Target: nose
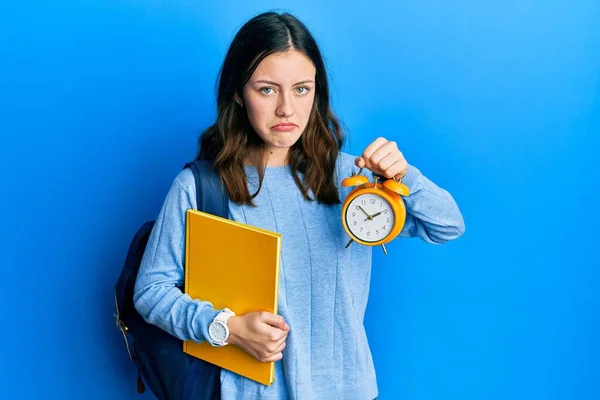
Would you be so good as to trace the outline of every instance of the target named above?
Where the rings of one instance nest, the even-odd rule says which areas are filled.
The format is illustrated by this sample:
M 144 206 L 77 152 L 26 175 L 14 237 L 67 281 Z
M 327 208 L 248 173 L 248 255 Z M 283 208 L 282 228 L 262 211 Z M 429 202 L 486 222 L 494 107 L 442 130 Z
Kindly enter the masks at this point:
M 276 111 L 276 115 L 281 118 L 288 118 L 294 115 L 293 105 L 293 101 L 290 94 L 284 93 L 279 98 L 279 102 Z

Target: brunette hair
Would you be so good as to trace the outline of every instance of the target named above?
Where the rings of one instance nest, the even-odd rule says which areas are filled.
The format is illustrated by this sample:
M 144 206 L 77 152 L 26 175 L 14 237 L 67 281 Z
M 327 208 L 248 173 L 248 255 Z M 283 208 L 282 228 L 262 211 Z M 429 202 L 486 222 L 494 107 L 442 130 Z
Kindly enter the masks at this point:
M 206 159 L 212 161 L 224 184 L 231 200 L 239 204 L 253 204 L 252 200 L 261 189 L 265 168 L 266 145 L 252 128 L 245 109 L 237 105 L 234 97 L 236 93 L 242 93 L 243 88 L 261 61 L 271 54 L 295 49 L 310 58 L 316 68 L 316 88 L 314 102 L 307 125 L 299 140 L 290 148 L 287 161 L 297 185 L 305 199 L 310 199 L 309 190 L 314 194 L 314 200 L 326 204 L 336 204 L 340 202 L 334 179 L 335 164 L 344 141 L 339 121 L 330 109 L 328 80 L 322 55 L 315 40 L 304 24 L 288 13 L 279 14 L 268 11 L 253 18 L 243 25 L 232 41 L 220 71 L 218 80 L 217 111 L 216 123 L 205 130 L 198 140 L 199 149 L 196 159 Z M 258 190 L 253 194 L 249 193 L 244 166 L 246 161 L 258 169 L 259 183 Z M 299 179 L 299 172 L 303 174 L 303 180 Z

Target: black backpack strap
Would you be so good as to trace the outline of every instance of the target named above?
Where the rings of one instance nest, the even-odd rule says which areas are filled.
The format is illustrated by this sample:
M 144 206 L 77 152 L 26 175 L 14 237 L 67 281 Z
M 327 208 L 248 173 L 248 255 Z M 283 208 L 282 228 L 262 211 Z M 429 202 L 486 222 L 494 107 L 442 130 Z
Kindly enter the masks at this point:
M 196 209 L 208 213 L 225 218 L 229 218 L 228 197 L 220 177 L 210 161 L 206 160 L 196 160 L 196 161 L 185 164 L 184 168 L 190 168 L 194 175 L 196 190 Z
M 182 342 L 178 339 L 154 325 L 147 323 L 135 309 L 133 302 L 133 293 L 139 267 L 150 235 L 154 226 L 154 220 L 141 225 L 131 243 L 125 262 L 115 287 L 115 322 L 123 335 L 128 353 L 138 370 L 138 392 L 143 393 L 145 389 L 144 380 L 148 383 L 154 394 L 159 398 L 173 398 L 172 393 L 177 393 L 177 398 L 184 391 L 183 400 L 214 400 L 220 398 L 220 367 L 188 355 L 182 351 Z M 186 164 L 184 168 L 190 168 L 194 175 L 197 201 L 196 209 L 225 218 L 229 218 L 229 201 L 227 193 L 218 174 L 210 161 L 201 160 Z M 128 337 L 131 333 L 133 340 L 130 345 Z M 156 358 L 160 355 L 160 361 Z

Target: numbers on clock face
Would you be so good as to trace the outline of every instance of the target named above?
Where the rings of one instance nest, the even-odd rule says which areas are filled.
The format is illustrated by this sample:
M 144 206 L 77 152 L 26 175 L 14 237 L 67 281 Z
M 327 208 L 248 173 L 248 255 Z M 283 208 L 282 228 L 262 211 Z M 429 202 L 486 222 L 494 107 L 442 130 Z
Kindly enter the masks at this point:
M 358 196 L 351 201 L 347 208 L 345 217 L 347 226 L 354 236 L 365 242 L 376 242 L 381 240 L 388 236 L 392 229 L 394 224 L 394 216 L 391 205 L 383 198 L 375 194 L 367 193 Z

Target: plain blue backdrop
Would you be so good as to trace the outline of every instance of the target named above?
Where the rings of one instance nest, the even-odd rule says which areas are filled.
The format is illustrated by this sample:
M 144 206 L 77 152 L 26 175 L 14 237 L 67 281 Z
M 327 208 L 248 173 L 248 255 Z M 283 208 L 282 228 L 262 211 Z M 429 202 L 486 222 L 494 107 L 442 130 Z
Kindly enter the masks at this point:
M 113 288 L 132 235 L 141 223 L 156 216 L 174 175 L 195 155 L 197 134 L 214 120 L 214 83 L 226 49 L 237 29 L 254 14 L 274 8 L 292 11 L 308 25 L 323 48 L 333 88 L 333 108 L 343 121 L 350 139 L 345 151 L 357 154 L 378 135 L 397 141 L 407 160 L 454 195 L 466 219 L 466 234 L 457 241 L 434 247 L 416 239 L 393 241 L 387 258 L 376 248 L 366 325 L 376 366 L 381 399 L 600 399 L 600 310 L 598 245 L 600 217 L 598 151 L 600 127 L 600 3 L 596 0 L 410 1 L 329 2 L 321 1 L 60 1 L 49 2 L 7 1 L 0 2 L 0 139 L 2 303 L 0 398 L 79 399 L 136 399 L 135 375 L 113 321 Z

